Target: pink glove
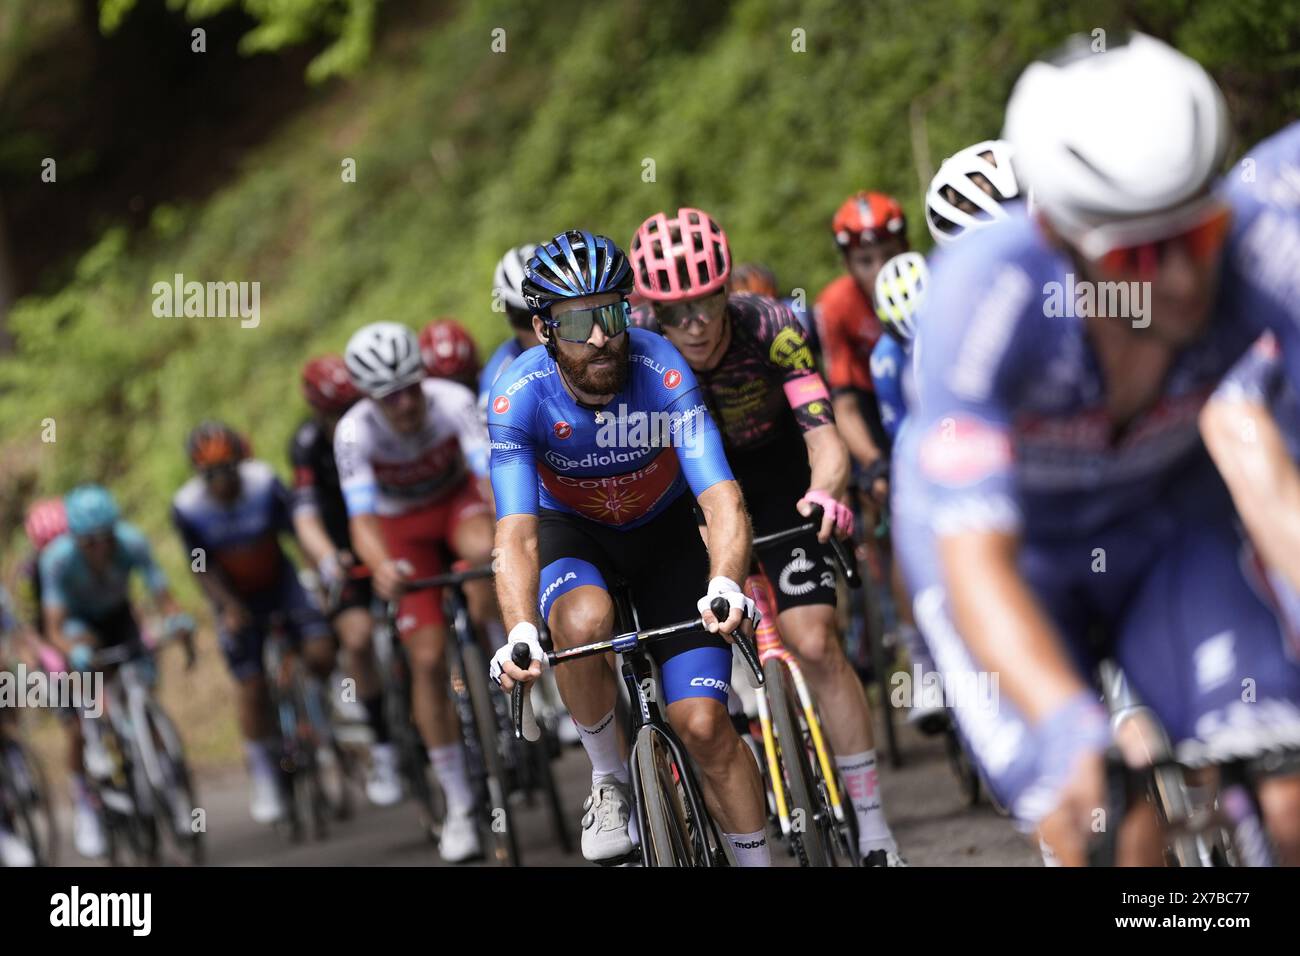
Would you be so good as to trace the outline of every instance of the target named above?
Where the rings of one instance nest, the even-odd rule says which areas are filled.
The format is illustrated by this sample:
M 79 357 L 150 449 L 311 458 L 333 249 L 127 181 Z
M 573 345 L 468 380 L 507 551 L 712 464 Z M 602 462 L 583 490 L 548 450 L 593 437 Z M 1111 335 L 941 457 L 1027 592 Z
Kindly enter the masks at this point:
M 826 515 L 832 518 L 834 531 L 840 536 L 848 536 L 852 534 L 854 525 L 853 514 L 849 508 L 830 496 L 827 492 L 819 490 L 809 490 L 797 504 L 797 508 L 805 503 L 818 505 L 822 507 Z

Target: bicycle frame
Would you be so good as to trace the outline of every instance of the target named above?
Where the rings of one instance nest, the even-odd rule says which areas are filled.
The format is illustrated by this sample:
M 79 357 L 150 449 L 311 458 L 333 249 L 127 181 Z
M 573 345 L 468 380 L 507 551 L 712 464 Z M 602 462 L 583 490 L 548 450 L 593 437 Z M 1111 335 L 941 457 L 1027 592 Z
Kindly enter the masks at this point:
M 836 822 L 841 824 L 846 821 L 844 805 L 836 783 L 834 770 L 813 700 L 797 660 L 782 642 L 777 625 L 776 609 L 766 577 L 760 573 L 751 575 L 745 583 L 763 618 L 756 633 L 760 664 L 773 659 L 779 660 L 791 676 L 799 703 L 808 726 Z M 789 807 L 767 694 L 766 686 L 755 689 L 766 760 L 775 798 L 782 835 L 788 839 L 792 832 Z

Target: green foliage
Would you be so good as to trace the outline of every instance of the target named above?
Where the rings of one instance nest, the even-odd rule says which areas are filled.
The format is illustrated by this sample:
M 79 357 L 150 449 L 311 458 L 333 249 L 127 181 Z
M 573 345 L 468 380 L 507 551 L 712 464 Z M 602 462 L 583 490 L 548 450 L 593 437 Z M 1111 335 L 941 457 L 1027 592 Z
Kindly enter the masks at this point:
M 170 9 L 182 12 L 190 22 L 197 22 L 239 6 L 258 23 L 240 41 L 240 52 L 246 55 L 275 52 L 322 35 L 332 38 L 330 44 L 309 63 L 306 78 L 314 84 L 333 76 L 348 76 L 359 70 L 369 58 L 374 38 L 375 10 L 379 0 L 166 0 Z M 138 0 L 100 0 L 100 28 L 107 35 L 118 29 L 136 5 Z
M 57 293 L 21 301 L 10 316 L 20 353 L 0 363 L 0 434 L 25 448 L 38 439 L 43 419 L 57 420 L 57 441 L 39 462 L 41 489 L 56 492 L 89 477 L 109 481 L 129 513 L 156 536 L 167 529 L 167 500 L 188 474 L 180 446 L 189 427 L 203 417 L 222 417 L 253 434 L 257 452 L 287 473 L 285 443 L 306 410 L 298 397 L 298 369 L 308 356 L 340 347 L 363 322 L 392 318 L 418 327 L 439 312 L 460 315 L 487 348 L 506 336 L 504 317 L 491 311 L 491 269 L 506 247 L 580 224 L 626 242 L 646 214 L 687 203 L 712 211 L 729 231 L 737 259 L 766 261 L 786 288 L 803 287 L 810 298 L 840 269 L 827 224 L 841 198 L 864 186 L 895 191 L 910 214 L 914 242 L 929 245 L 920 217 L 923 175 L 913 154 L 913 114 L 933 164 L 958 147 L 999 132 L 1003 103 L 1021 67 L 1075 31 L 1143 24 L 1189 45 L 1233 90 L 1286 89 L 1240 106 L 1237 117 L 1243 147 L 1295 114 L 1296 0 L 1239 0 L 1230 4 L 1143 0 L 1064 5 L 1048 0 L 878 0 L 740 0 L 730 5 L 681 0 L 523 3 L 489 0 L 461 6 L 417 37 L 402 36 L 349 85 L 342 85 L 245 159 L 242 173 L 200 206 L 160 206 L 138 234 L 111 227 L 81 257 L 71 281 Z M 322 31 L 338 37 L 324 63 L 356 64 L 368 45 L 375 3 L 244 2 L 263 25 L 246 42 L 264 50 Z M 152 287 L 178 273 L 190 280 L 260 282 L 261 323 L 246 330 L 235 319 L 156 318 Z M 235 0 L 186 0 L 187 16 L 211 15 Z M 133 0 L 104 1 L 105 26 L 128 12 Z M 182 581 L 179 546 L 159 548 Z M 505 29 L 506 52 L 491 52 L 493 30 Z M 356 183 L 340 176 L 344 159 L 356 161 Z M 806 53 L 791 50 L 794 30 L 804 30 Z

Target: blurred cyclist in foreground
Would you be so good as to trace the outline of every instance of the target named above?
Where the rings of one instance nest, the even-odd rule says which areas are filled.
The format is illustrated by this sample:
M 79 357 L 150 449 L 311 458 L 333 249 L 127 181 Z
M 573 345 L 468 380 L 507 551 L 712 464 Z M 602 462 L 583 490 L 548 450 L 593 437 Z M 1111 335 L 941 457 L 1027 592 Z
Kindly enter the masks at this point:
M 1232 505 L 1199 440 L 1196 416 L 1218 380 L 1266 326 L 1279 330 L 1293 375 L 1300 370 L 1300 300 L 1289 290 L 1300 267 L 1300 243 L 1276 241 L 1277 230 L 1300 230 L 1298 207 L 1260 184 L 1213 188 L 1228 148 L 1226 107 L 1212 80 L 1199 65 L 1161 42 L 1139 34 L 1097 56 L 1077 37 L 1059 58 L 1033 64 L 1020 77 L 1007 108 L 1006 126 L 1022 187 L 1034 192 L 1034 217 L 1019 210 L 937 256 L 925 305 L 917 368 L 920 396 L 915 425 L 902 436 L 895 501 L 899 546 L 919 623 L 948 687 L 961 678 L 970 689 L 954 706 L 964 734 L 995 793 L 1062 863 L 1081 864 L 1106 788 L 1103 754 L 1112 742 L 1109 720 L 1089 679 L 1098 652 L 1113 657 L 1175 743 L 1193 741 L 1217 753 L 1258 752 L 1261 742 L 1300 725 L 1300 667 L 1289 657 L 1277 619 L 1243 577 Z M 1259 786 L 1266 824 L 1285 861 L 1300 862 L 1300 780 L 1275 776 Z M 1160 836 L 1148 807 L 1131 811 L 1117 830 L 1120 862 L 1162 863 Z M 1259 163 L 1299 151 L 1294 128 L 1257 158 Z

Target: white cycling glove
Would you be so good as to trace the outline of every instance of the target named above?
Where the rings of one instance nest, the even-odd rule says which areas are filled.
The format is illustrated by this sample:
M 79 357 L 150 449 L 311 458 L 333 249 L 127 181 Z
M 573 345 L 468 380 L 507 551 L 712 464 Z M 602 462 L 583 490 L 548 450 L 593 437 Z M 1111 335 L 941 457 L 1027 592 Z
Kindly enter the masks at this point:
M 708 610 L 713 600 L 720 596 L 726 599 L 729 607 L 742 609 L 743 616 L 752 621 L 756 627 L 762 617 L 753 600 L 742 592 L 740 586 L 730 579 L 719 575 L 711 580 L 706 595 L 697 602 L 697 608 L 701 614 Z
M 531 660 L 541 661 L 545 667 L 545 660 L 536 626 L 527 622 L 520 622 L 514 626 L 507 638 L 505 644 L 496 651 L 490 663 L 489 676 L 500 687 L 504 664 L 512 659 L 513 649 L 516 643 L 523 643 L 528 646 Z M 525 739 L 536 742 L 540 737 L 540 730 L 536 722 L 531 703 L 528 686 L 524 684 L 522 696 L 522 729 Z

